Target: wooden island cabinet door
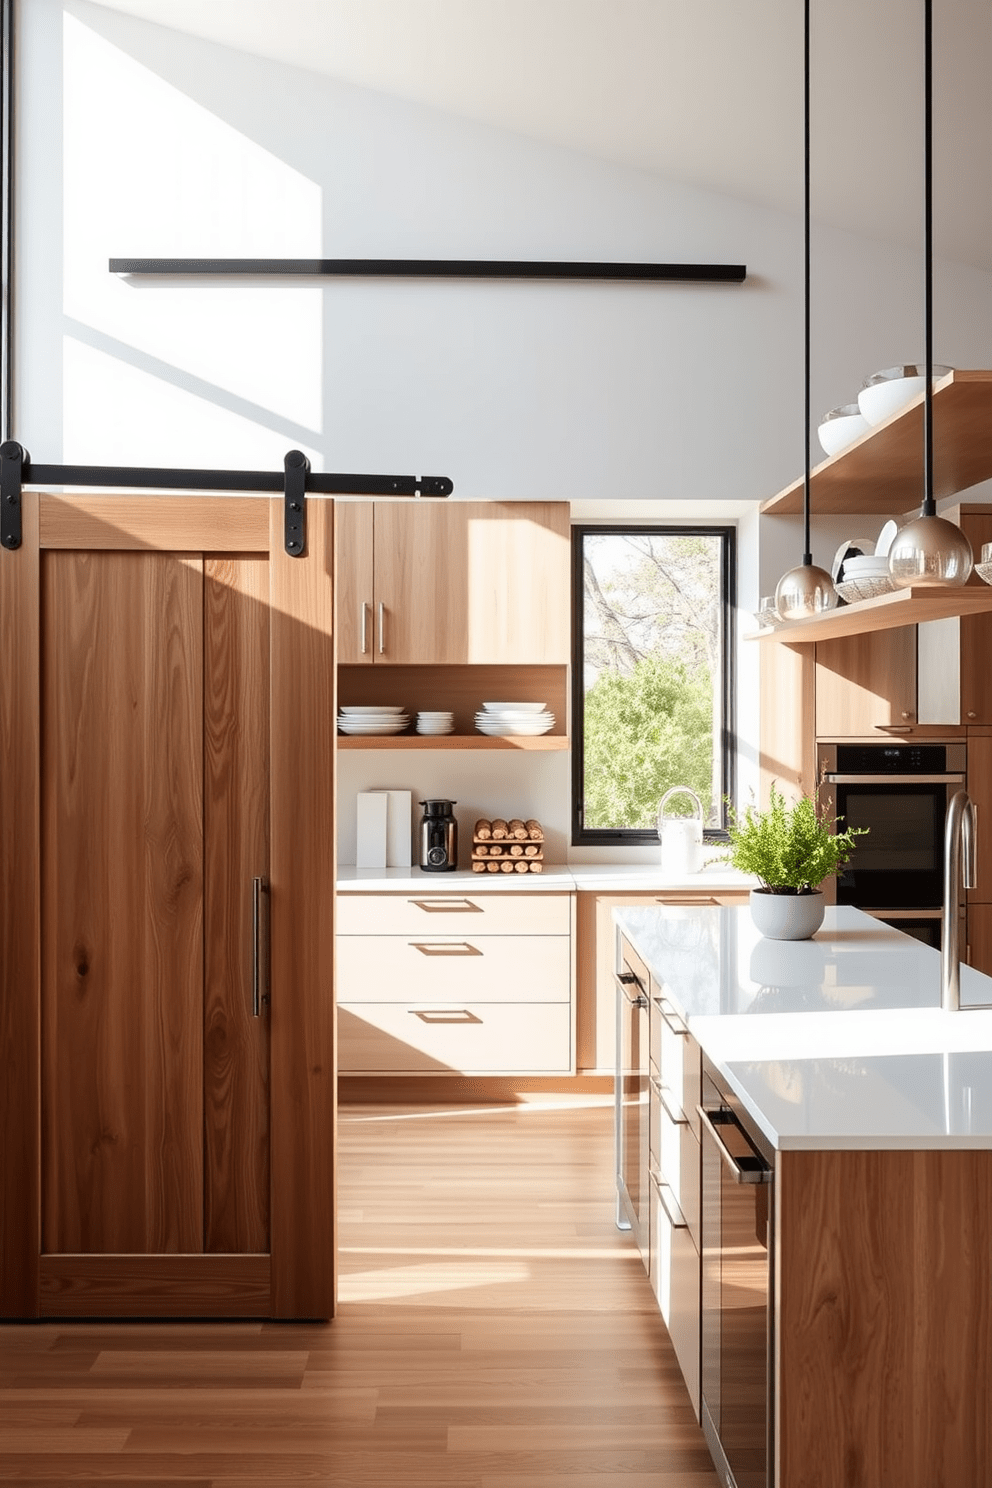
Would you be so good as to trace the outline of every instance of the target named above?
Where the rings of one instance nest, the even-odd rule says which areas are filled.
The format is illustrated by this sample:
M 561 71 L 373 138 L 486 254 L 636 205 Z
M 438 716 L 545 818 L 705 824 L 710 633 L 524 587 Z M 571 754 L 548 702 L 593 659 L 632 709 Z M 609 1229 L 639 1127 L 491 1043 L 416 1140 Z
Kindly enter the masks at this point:
M 0 1223 L 0 1316 L 329 1316 L 333 1310 L 333 1151 L 332 828 L 334 735 L 331 506 L 310 502 L 308 553 L 294 560 L 283 552 L 281 502 L 238 498 L 67 498 L 24 493 L 25 541 L 17 552 L 0 554 L 0 618 L 6 651 L 0 685 L 0 735 L 12 808 L 2 818 L 0 1029 L 11 1077 L 0 1100 L 2 1219 Z

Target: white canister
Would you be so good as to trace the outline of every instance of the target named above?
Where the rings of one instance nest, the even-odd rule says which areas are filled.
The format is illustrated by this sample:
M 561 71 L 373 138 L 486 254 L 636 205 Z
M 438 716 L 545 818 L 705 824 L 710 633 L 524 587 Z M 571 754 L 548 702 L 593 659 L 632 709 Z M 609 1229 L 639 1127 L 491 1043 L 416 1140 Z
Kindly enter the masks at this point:
M 687 787 L 676 786 L 666 792 L 659 805 L 657 822 L 661 848 L 661 864 L 663 873 L 675 876 L 683 876 L 700 872 L 702 868 L 703 818 L 702 804 L 695 792 Z M 696 815 L 691 816 L 673 816 L 666 813 L 667 804 L 672 797 L 681 794 L 688 794 L 694 803 Z

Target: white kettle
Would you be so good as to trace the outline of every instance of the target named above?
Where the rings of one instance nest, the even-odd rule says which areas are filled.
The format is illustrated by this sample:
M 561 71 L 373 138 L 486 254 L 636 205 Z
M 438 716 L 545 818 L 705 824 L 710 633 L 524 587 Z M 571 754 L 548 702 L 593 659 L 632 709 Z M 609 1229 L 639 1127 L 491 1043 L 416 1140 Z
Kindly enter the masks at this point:
M 661 866 L 664 873 L 679 876 L 698 873 L 702 869 L 703 809 L 699 797 L 687 786 L 676 786 L 666 791 L 658 806 L 657 829 L 661 844 Z M 695 816 L 674 816 L 666 814 L 666 807 L 671 798 L 682 793 L 690 796 L 695 805 Z

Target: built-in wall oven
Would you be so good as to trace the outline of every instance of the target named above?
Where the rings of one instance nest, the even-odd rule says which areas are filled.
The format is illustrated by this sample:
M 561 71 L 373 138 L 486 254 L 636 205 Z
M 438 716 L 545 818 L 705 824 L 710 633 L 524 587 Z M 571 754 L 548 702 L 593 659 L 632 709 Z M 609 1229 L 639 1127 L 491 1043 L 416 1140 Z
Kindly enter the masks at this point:
M 729 1488 L 769 1488 L 774 1481 L 774 1180 L 774 1152 L 704 1055 L 701 1108 L 702 1214 L 701 1412 L 703 1431 L 722 1482 Z
M 837 902 L 858 907 L 927 943 L 940 946 L 942 918 L 944 826 L 949 798 L 966 783 L 966 745 L 962 742 L 892 743 L 839 743 L 818 745 L 818 776 L 844 828 L 869 828 L 866 836 L 858 839 L 853 856 L 835 882 Z

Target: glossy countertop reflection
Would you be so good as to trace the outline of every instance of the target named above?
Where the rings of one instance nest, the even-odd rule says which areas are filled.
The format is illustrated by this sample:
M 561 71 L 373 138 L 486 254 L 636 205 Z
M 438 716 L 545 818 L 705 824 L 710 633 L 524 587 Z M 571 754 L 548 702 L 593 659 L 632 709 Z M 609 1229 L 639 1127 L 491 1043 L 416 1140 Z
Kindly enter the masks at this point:
M 616 909 L 614 917 L 710 1058 L 718 1065 L 768 1138 L 779 1148 L 983 1147 L 992 1144 L 992 1007 L 992 979 L 962 966 L 962 1011 L 951 1015 L 940 1011 L 940 953 L 850 907 L 827 908 L 823 929 L 810 941 L 770 941 L 757 934 L 746 908 L 660 907 Z

